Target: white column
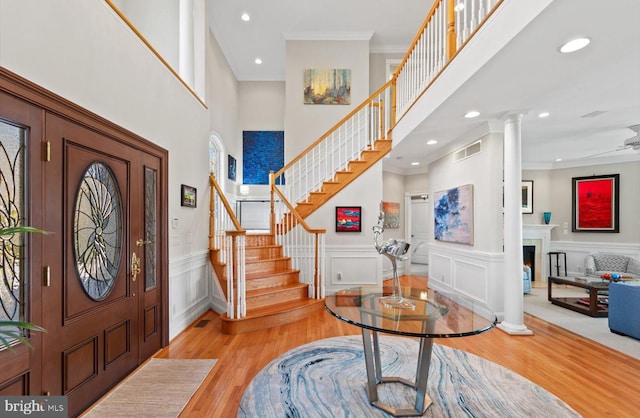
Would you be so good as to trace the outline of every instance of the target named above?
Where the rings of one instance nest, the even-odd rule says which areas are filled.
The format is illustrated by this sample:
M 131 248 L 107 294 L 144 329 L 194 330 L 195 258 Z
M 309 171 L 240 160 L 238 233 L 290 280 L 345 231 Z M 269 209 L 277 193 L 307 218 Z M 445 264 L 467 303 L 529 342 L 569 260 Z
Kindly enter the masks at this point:
M 179 26 L 179 73 L 181 77 L 189 86 L 193 87 L 194 83 L 194 28 L 193 5 L 193 0 L 180 0 L 180 6 L 179 13 L 180 17 Z
M 521 186 L 522 175 L 521 146 L 521 126 L 522 114 L 509 115 L 505 122 L 504 137 L 504 299 L 504 319 L 497 327 L 510 334 L 517 335 L 530 335 L 533 333 L 524 325 L 523 276 L 522 231 Z

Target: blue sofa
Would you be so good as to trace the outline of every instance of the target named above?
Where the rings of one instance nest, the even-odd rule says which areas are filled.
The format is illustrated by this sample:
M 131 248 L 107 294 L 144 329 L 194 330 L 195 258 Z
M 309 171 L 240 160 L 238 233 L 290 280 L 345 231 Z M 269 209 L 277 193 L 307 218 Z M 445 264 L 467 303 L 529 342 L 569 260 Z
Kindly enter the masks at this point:
M 629 336 L 640 340 L 640 281 L 632 281 L 630 282 L 612 282 L 609 286 L 609 297 L 608 322 L 611 332 Z

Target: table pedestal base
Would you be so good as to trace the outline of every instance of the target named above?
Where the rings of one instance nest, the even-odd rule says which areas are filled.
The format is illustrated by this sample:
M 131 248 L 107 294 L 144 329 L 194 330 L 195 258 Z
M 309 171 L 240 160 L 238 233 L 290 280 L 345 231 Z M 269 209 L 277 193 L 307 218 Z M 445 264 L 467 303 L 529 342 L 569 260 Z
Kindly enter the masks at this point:
M 401 377 L 383 377 L 378 339 L 378 332 L 367 329 L 362 327 L 363 342 L 367 375 L 367 385 L 366 389 L 371 405 L 372 405 L 396 417 L 403 416 L 420 416 L 424 414 L 427 409 L 433 402 L 426 392 L 433 342 L 432 338 L 420 338 L 420 346 L 417 365 L 416 378 L 415 383 Z M 379 400 L 377 389 L 378 385 L 394 382 L 401 383 L 416 390 L 416 400 L 414 408 L 398 408 L 384 403 Z

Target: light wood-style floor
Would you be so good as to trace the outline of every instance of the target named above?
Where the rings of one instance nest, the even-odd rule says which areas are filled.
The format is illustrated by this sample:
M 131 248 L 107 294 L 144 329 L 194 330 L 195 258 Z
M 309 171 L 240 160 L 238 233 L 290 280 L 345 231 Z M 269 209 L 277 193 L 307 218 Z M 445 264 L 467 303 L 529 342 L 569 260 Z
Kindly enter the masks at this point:
M 640 417 L 640 361 L 529 315 L 525 315 L 525 324 L 534 332 L 534 336 L 510 336 L 496 328 L 478 336 L 435 340 L 437 343 L 465 350 L 511 369 L 556 395 L 585 417 Z M 215 312 L 209 311 L 198 320 L 209 320 L 206 326 L 199 328 L 191 326 L 173 340 L 170 345 L 157 353 L 155 357 L 172 358 L 210 358 L 219 360 L 183 412 L 181 417 L 235 417 L 243 392 L 254 376 L 268 363 L 276 357 L 295 347 L 315 340 L 337 336 L 359 334 L 360 329 L 339 320 L 324 311 L 317 315 L 284 326 L 242 335 L 223 335 L 220 331 L 220 320 Z M 412 286 L 424 285 L 424 278 L 413 277 Z

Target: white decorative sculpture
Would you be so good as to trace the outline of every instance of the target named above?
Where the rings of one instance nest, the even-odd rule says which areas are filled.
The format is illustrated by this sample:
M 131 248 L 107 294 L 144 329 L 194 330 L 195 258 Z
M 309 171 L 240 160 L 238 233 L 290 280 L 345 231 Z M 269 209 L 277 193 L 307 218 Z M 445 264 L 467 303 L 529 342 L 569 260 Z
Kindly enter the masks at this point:
M 383 254 L 390 259 L 393 268 L 392 287 L 392 295 L 380 299 L 381 303 L 386 307 L 392 308 L 415 309 L 415 304 L 409 300 L 403 298 L 398 276 L 397 271 L 397 260 L 403 261 L 408 259 L 405 255 L 409 248 L 410 244 L 403 240 L 389 239 L 386 243 L 382 244 L 378 241 L 384 231 L 384 212 L 381 202 L 379 216 L 377 225 L 373 227 L 375 247 L 379 254 Z

